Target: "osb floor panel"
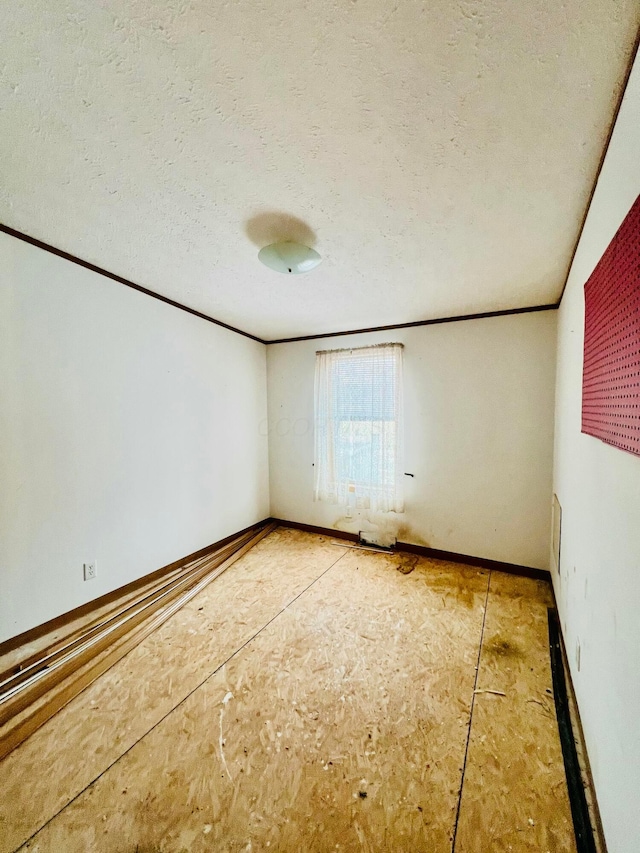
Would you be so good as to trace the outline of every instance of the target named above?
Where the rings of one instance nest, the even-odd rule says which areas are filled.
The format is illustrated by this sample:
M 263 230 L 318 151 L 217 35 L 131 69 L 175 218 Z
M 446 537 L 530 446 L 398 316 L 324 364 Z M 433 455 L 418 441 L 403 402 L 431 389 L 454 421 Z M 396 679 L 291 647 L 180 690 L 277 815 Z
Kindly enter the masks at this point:
M 0 852 L 5 853 L 18 847 L 152 728 L 159 721 L 346 551 L 308 534 L 279 529 L 257 545 L 160 628 L 88 688 L 0 764 Z
M 576 849 L 553 698 L 546 608 L 552 604 L 549 586 L 543 582 L 492 572 L 478 678 L 478 691 L 496 690 L 505 694 L 478 692 L 475 697 L 467 763 L 462 794 L 456 849 L 468 853 L 508 853 L 514 851 L 562 853 Z
M 455 851 L 574 851 L 557 729 L 550 697 L 546 629 L 547 590 L 544 584 L 422 559 L 410 575 L 394 571 L 407 558 L 349 550 L 308 534 L 280 529 L 263 541 L 152 636 L 69 705 L 0 765 L 2 850 L 25 849 L 32 851 L 326 851 L 451 851 L 455 834 Z M 506 697 L 473 692 L 484 624 L 484 636 L 477 687 L 505 692 Z M 468 753 L 465 761 L 472 703 L 474 709 Z M 463 766 L 464 782 L 456 831 Z

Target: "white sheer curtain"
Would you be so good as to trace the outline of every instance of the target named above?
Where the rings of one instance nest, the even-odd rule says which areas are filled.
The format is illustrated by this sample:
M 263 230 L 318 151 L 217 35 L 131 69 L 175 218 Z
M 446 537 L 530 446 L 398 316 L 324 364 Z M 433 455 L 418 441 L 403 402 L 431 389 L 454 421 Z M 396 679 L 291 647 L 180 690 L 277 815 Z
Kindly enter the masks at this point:
M 318 352 L 316 356 L 315 385 L 315 466 L 314 499 L 340 504 L 347 504 L 382 512 L 403 512 L 403 431 L 402 344 L 391 343 L 361 348 Z

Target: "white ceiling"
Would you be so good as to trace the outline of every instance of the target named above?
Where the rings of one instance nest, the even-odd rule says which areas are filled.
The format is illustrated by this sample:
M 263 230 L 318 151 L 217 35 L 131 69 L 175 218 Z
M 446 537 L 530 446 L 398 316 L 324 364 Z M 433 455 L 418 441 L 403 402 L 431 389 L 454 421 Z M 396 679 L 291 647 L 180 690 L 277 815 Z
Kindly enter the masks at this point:
M 0 221 L 221 320 L 268 339 L 551 303 L 559 297 L 640 20 L 638 0 L 316 0 L 229 0 L 222 2 L 159 0 L 11 0 L 0 8 L 2 131 L 0 135 Z M 257 248 L 275 238 L 307 238 L 325 258 L 321 266 L 309 275 L 286 277 L 268 270 L 257 261 Z

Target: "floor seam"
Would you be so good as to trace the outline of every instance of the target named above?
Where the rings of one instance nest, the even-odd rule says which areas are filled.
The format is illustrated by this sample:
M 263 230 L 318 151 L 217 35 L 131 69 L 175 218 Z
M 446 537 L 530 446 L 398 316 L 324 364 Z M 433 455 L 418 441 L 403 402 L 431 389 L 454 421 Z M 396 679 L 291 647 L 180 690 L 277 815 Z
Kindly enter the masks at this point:
M 492 575 L 492 571 L 490 569 L 485 598 L 484 609 L 477 660 L 471 704 L 469 716 L 469 722 L 466 742 L 456 811 L 452 838 L 451 853 L 455 852 L 463 789 L 473 721 L 473 717 L 480 667 L 486 621 L 490 588 Z
M 270 625 L 276 620 L 333 568 L 348 552 L 346 550 L 325 569 L 300 592 L 293 598 L 214 670 L 187 694 L 178 703 L 143 734 L 109 765 L 88 783 L 71 799 L 29 836 L 13 849 L 13 853 L 17 853 L 23 846 L 29 842 L 50 823 L 54 820 L 112 768 L 197 691 L 212 678 L 252 642 Z

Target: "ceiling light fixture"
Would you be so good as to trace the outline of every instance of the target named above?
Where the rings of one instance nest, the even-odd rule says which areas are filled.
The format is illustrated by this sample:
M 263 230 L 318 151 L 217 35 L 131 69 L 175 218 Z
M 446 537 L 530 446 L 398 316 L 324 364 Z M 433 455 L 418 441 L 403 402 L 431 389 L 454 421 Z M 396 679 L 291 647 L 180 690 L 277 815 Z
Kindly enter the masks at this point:
M 299 274 L 311 271 L 321 263 L 322 258 L 314 249 L 291 241 L 284 241 L 269 245 L 261 249 L 258 255 L 259 260 L 266 266 L 275 271 L 286 274 Z

